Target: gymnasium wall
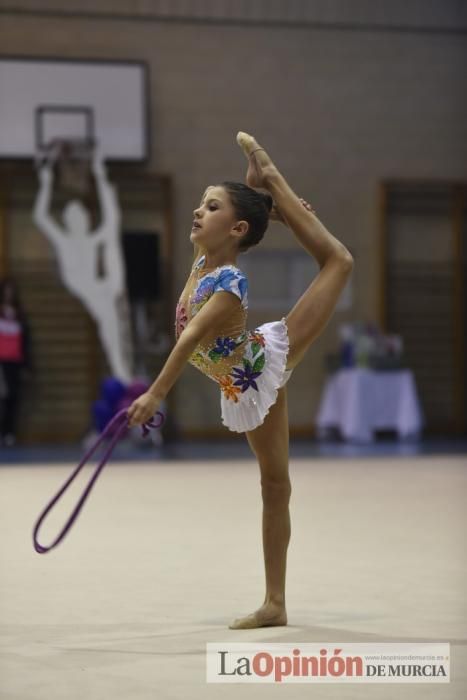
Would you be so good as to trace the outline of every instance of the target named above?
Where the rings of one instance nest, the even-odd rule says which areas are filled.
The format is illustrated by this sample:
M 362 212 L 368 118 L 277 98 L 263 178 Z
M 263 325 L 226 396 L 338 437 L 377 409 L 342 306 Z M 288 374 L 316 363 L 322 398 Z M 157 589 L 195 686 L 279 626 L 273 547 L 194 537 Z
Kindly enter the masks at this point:
M 352 309 L 336 313 L 288 384 L 291 427 L 311 426 L 325 378 L 324 356 L 335 349 L 337 324 L 346 319 L 378 319 L 379 287 L 378 182 L 388 177 L 464 179 L 467 175 L 467 130 L 465 81 L 467 60 L 465 8 L 453 0 L 441 3 L 411 2 L 239 2 L 140 2 L 95 0 L 63 2 L 0 0 L 0 43 L 2 55 L 145 60 L 150 68 L 152 134 L 151 169 L 174 176 L 176 287 L 181 292 L 194 254 L 189 240 L 193 210 L 206 186 L 224 179 L 244 179 L 245 160 L 234 139 L 238 129 L 252 133 L 267 147 L 295 192 L 312 203 L 325 226 L 350 249 L 355 259 Z M 175 387 L 180 428 L 188 432 L 221 427 L 218 388 L 189 365 Z M 264 246 L 298 246 L 290 231 L 273 224 L 264 239 Z M 279 315 L 250 314 L 250 327 Z

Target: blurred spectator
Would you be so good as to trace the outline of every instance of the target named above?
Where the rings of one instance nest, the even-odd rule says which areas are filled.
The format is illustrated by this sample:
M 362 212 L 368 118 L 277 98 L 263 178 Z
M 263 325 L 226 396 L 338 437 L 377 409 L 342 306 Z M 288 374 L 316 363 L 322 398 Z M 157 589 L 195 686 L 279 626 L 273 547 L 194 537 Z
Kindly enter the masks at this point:
M 31 369 L 30 346 L 30 340 L 28 324 L 25 318 L 14 281 L 10 278 L 4 278 L 0 283 L 0 426 L 0 443 L 5 446 L 15 445 L 17 432 L 17 420 L 21 387 L 21 369 L 26 369 L 29 375 Z

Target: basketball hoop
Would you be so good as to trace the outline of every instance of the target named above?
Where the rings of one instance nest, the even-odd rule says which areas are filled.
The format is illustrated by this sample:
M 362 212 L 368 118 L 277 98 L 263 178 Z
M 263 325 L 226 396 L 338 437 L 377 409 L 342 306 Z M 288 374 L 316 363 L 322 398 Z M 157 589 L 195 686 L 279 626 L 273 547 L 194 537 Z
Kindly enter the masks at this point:
M 91 173 L 91 164 L 95 146 L 94 141 L 89 139 L 78 139 L 54 138 L 42 148 L 36 159 L 36 164 L 39 168 L 45 160 L 57 167 L 58 186 L 68 193 L 83 196 L 89 194 L 92 180 Z

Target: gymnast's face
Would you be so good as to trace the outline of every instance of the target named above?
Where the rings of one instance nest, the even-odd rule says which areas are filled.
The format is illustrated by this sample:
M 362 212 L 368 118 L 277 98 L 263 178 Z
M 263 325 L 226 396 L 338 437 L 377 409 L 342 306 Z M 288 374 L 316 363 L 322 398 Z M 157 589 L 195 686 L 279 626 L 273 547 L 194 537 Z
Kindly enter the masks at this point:
M 190 237 L 192 241 L 209 251 L 217 250 L 232 242 L 237 249 L 240 238 L 245 235 L 248 229 L 248 222 L 236 220 L 234 209 L 228 194 L 223 186 L 209 186 L 204 193 L 199 207 L 194 209 L 194 222 L 199 223 L 200 227 L 193 226 Z

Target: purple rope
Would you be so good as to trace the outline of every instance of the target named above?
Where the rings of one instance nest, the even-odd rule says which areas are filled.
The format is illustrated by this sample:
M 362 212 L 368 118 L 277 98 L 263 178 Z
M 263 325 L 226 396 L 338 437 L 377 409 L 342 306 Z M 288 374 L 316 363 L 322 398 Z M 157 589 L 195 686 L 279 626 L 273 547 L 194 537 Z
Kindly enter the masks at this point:
M 77 517 L 97 478 L 107 461 L 116 443 L 126 429 L 128 420 L 126 407 L 119 411 L 109 422 L 97 440 L 83 457 L 80 463 L 70 477 L 56 495 L 50 502 L 40 516 L 35 525 L 33 532 L 33 541 L 36 552 L 43 554 L 56 546 L 64 537 Z M 108 446 L 100 462 L 76 506 L 61 532 L 53 543 L 49 547 L 45 547 L 40 544 L 37 539 L 37 534 L 40 526 L 45 517 L 74 479 L 84 465 L 92 455 L 105 436 L 115 424 L 119 422 L 124 416 L 125 419 L 117 429 Z M 162 417 L 160 422 L 157 426 L 152 419 L 142 424 L 142 434 L 144 438 L 149 432 L 149 428 L 159 428 L 165 420 L 165 416 L 160 411 L 156 411 Z

